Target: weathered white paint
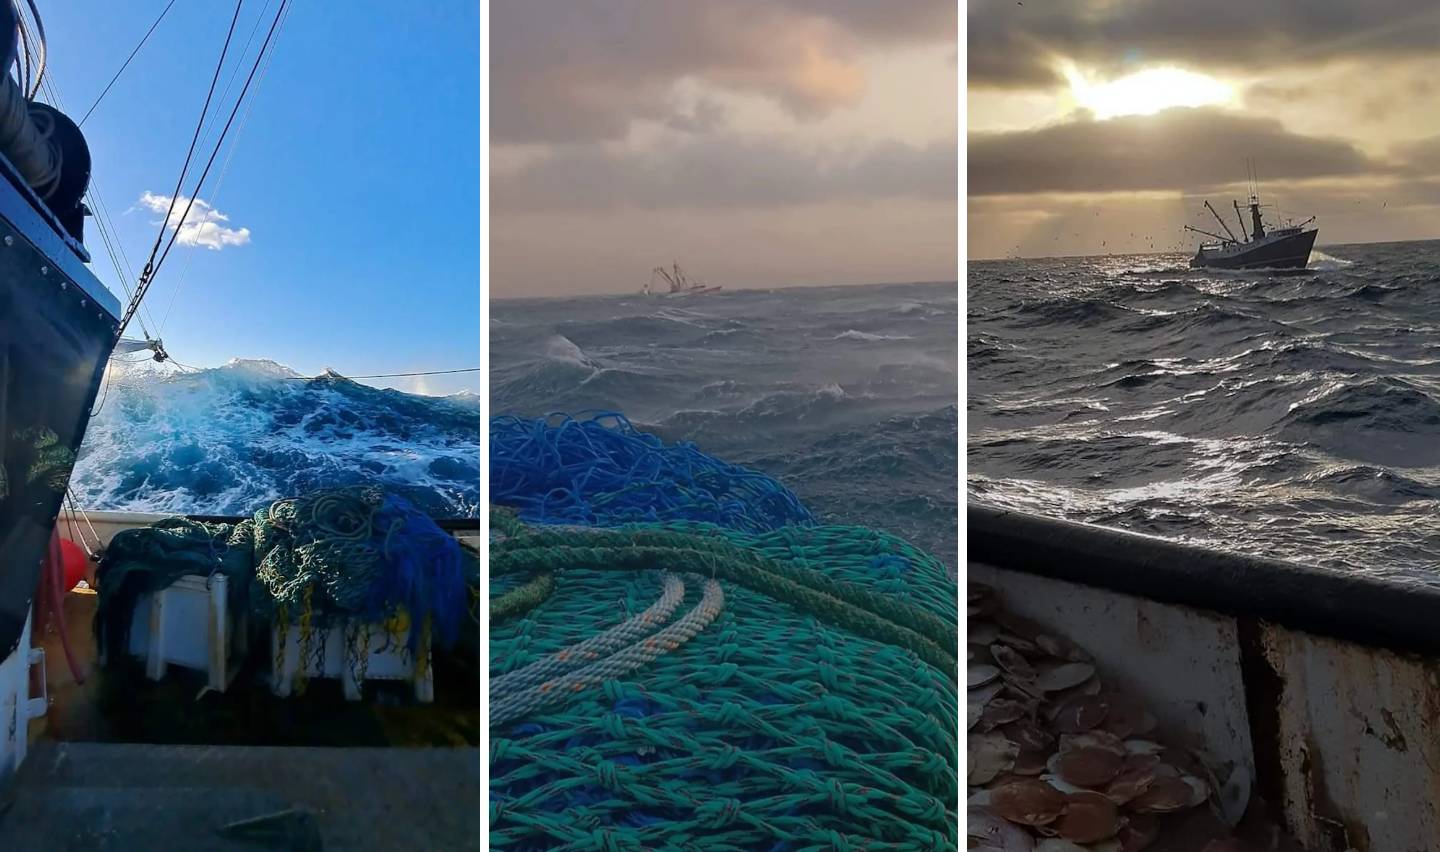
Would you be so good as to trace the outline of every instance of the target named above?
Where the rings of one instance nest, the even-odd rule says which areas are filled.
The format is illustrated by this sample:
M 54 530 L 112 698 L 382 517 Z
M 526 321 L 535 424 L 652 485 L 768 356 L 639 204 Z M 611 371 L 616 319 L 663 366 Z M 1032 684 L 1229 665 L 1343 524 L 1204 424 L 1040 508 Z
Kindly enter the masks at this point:
M 1308 634 L 1272 624 L 1256 625 L 1260 648 L 1251 648 L 1252 660 L 1262 659 L 1276 675 L 1247 682 L 1242 672 L 1238 619 L 1230 615 L 1157 602 L 1096 587 L 970 563 L 969 579 L 996 587 L 1009 610 L 1044 624 L 1080 643 L 1095 655 L 1101 674 L 1147 702 L 1168 729 L 1201 740 L 1207 753 L 1253 770 L 1257 763 L 1278 769 L 1284 801 L 1271 803 L 1291 835 L 1312 852 L 1428 852 L 1440 846 L 1440 661 Z M 1277 742 L 1253 743 L 1247 709 L 1252 702 L 1274 713 L 1253 730 L 1277 730 Z
M 1142 697 L 1170 737 L 1179 737 L 1189 747 L 1200 749 L 1228 768 L 1241 767 L 1253 778 L 1254 768 L 1235 620 L 1194 609 L 1163 604 L 1102 589 L 970 563 L 969 579 L 995 586 L 1009 611 L 1039 622 L 1076 641 L 1094 655 L 1101 676 L 1127 693 Z
M 1278 675 L 1283 691 L 1277 704 L 1285 800 L 1283 807 L 1291 832 L 1307 847 L 1319 850 L 1352 848 L 1366 852 L 1420 852 L 1440 846 L 1440 679 L 1436 661 L 1267 626 L 1261 632 L 1265 656 Z
M 31 649 L 31 631 L 33 618 L 27 618 L 17 649 L 0 663 L 0 787 L 13 774 L 25 757 L 28 743 L 29 720 L 44 713 L 44 697 L 31 697 L 29 688 L 31 666 L 44 656 L 42 651 L 37 660 L 36 649 Z

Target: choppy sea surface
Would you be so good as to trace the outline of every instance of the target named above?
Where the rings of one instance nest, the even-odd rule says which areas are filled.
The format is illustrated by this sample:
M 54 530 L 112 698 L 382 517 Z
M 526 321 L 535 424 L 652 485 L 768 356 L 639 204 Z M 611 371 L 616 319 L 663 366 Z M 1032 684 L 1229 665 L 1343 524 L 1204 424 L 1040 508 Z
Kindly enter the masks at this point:
M 375 483 L 403 496 L 433 517 L 479 516 L 480 398 L 472 393 L 436 398 L 378 389 L 342 379 L 308 380 L 272 361 L 236 361 L 221 368 L 181 372 L 113 361 L 109 379 L 83 441 L 70 486 L 78 506 L 88 509 L 246 515 L 277 499 L 340 486 Z
M 970 262 L 967 268 L 968 499 L 1136 530 L 1226 549 L 1380 574 L 1415 576 L 1440 568 L 1440 241 L 1325 246 L 1313 255 L 1309 269 L 1292 273 L 1191 271 L 1181 255 Z
M 826 521 L 868 525 L 898 534 L 954 566 L 957 552 L 957 286 L 953 283 L 723 291 L 712 295 L 671 298 L 633 296 L 495 301 L 491 304 L 491 412 L 538 416 L 554 412 L 620 410 L 640 428 L 670 440 L 688 440 L 712 455 L 759 469 L 782 480 Z

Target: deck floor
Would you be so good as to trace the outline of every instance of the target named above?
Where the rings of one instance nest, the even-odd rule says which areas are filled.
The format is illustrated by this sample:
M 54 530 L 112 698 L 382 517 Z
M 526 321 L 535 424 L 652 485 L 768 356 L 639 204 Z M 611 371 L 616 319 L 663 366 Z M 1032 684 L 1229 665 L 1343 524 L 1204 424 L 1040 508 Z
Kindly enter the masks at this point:
M 271 849 L 300 850 L 479 849 L 480 756 L 477 748 L 345 748 L 237 746 L 168 746 L 103 743 L 38 743 L 0 799 L 0 833 L 9 848 L 125 852 L 160 849 L 212 850 Z M 224 834 L 227 824 L 279 814 L 268 826 L 270 837 Z

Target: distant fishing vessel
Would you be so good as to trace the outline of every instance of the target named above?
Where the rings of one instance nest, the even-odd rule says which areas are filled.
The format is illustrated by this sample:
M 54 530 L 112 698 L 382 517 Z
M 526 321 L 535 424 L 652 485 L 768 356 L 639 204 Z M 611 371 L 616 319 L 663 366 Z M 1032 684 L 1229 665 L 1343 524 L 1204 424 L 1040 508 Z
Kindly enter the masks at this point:
M 1319 229 L 1305 227 L 1315 220 L 1314 216 L 1300 223 L 1287 223 L 1279 227 L 1267 230 L 1263 222 L 1257 186 L 1252 179 L 1248 204 L 1252 225 L 1247 235 L 1239 203 L 1232 200 L 1240 229 L 1240 237 L 1236 237 L 1207 199 L 1204 204 L 1225 232 L 1225 236 L 1186 225 L 1186 229 L 1214 238 L 1217 242 L 1202 243 L 1189 263 L 1192 268 L 1246 269 L 1261 268 L 1298 269 L 1306 266 Z
M 718 285 L 706 285 L 686 276 L 677 263 L 672 263 L 672 267 L 669 271 L 662 266 L 655 267 L 650 278 L 642 290 L 643 295 L 683 296 L 708 294 L 720 291 L 722 287 Z M 668 291 L 662 292 L 657 291 L 654 286 L 657 274 L 668 284 Z

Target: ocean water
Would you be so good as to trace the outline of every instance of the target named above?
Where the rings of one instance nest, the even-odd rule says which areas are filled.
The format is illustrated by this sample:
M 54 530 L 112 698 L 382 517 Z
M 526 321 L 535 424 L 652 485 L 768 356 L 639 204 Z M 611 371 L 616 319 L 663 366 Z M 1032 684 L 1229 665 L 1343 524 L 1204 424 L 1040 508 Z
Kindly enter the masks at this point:
M 574 299 L 502 300 L 491 303 L 491 412 L 538 416 L 553 412 L 620 410 L 641 428 L 669 440 L 690 440 L 708 453 L 761 470 L 783 481 L 826 521 L 869 525 L 900 535 L 954 566 L 957 552 L 957 285 L 952 283 L 729 291 L 700 297 L 647 298 L 637 295 Z
M 269 361 L 236 361 L 222 368 L 188 371 L 112 362 L 110 380 L 83 442 L 70 485 L 78 506 L 89 509 L 248 515 L 273 500 L 322 488 L 361 484 L 382 484 L 434 517 L 479 516 L 480 398 L 473 394 L 444 397 L 417 396 L 341 380 L 306 381 L 287 367 Z
M 1440 569 L 1440 241 L 1328 246 L 1312 255 L 1310 269 L 1292 273 L 1191 271 L 1184 256 L 1159 255 L 969 263 L 967 333 L 968 497 L 972 500 L 1126 528 L 1231 550 L 1373 573 L 1413 577 Z

